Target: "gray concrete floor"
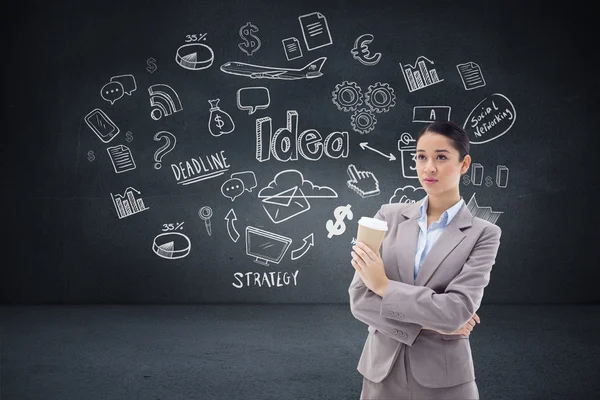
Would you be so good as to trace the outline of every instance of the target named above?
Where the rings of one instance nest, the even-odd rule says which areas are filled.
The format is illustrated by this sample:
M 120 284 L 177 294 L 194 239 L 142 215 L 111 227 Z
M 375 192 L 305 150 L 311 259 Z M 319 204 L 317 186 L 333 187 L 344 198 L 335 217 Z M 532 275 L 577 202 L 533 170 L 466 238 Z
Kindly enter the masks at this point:
M 0 400 L 107 400 L 272 399 L 283 400 L 306 399 L 359 399 L 362 379 L 356 368 L 367 333 L 367 326 L 354 319 L 347 305 L 53 305 L 0 307 Z M 482 400 L 557 399 L 594 399 L 600 392 L 600 305 L 484 305 L 477 311 L 482 320 L 470 336 L 477 382 Z

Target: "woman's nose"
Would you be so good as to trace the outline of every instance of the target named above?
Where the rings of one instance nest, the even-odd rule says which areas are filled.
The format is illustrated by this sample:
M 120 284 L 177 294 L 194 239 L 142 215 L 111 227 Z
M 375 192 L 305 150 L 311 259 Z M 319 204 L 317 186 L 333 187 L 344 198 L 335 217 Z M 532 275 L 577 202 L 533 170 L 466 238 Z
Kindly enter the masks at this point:
M 435 166 L 431 163 L 427 163 L 425 167 L 425 171 L 428 173 L 435 171 Z

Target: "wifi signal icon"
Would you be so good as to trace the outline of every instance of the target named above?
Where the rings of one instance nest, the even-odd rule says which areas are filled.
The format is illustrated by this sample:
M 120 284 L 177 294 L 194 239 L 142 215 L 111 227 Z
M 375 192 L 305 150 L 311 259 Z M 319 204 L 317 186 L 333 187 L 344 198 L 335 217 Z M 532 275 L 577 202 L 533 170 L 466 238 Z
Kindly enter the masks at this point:
M 158 120 L 165 116 L 167 116 L 182 110 L 182 106 L 179 98 L 176 92 L 169 86 L 165 84 L 156 84 L 149 87 L 148 91 L 150 95 L 150 103 L 152 107 L 152 110 L 150 114 L 153 120 Z

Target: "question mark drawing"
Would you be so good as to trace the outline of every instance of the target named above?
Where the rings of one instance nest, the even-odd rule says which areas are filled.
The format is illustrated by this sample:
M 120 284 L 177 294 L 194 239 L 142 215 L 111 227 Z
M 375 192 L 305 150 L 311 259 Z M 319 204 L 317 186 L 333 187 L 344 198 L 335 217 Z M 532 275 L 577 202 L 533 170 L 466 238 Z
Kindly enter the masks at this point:
M 154 154 L 154 159 L 155 161 L 154 168 L 158 170 L 161 166 L 162 158 L 174 148 L 176 143 L 176 137 L 172 133 L 165 131 L 159 131 L 154 136 L 154 141 L 161 141 L 163 138 L 166 139 L 166 143 L 157 150 Z

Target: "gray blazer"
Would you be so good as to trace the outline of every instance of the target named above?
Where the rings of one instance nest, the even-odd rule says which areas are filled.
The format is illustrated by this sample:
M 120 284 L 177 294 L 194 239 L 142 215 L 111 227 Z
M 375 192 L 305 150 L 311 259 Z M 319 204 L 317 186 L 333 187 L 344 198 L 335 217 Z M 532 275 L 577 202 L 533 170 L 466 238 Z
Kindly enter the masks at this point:
M 403 345 L 407 347 L 414 377 L 422 386 L 439 388 L 452 386 L 474 380 L 475 376 L 469 337 L 462 335 L 446 335 L 422 328 L 430 328 L 453 333 L 469 321 L 480 306 L 484 292 L 484 288 L 488 285 L 500 242 L 501 229 L 492 223 L 473 216 L 465 204 L 460 209 L 430 250 L 414 280 L 414 261 L 418 236 L 421 201 L 413 203 L 384 204 L 374 217 L 388 222 L 388 229 L 381 248 L 381 254 L 386 274 L 391 281 L 382 297 L 367 288 L 356 270 L 349 288 L 350 308 L 353 316 L 368 325 L 368 335 L 357 368 L 362 375 L 373 382 L 380 382 L 387 377 Z

